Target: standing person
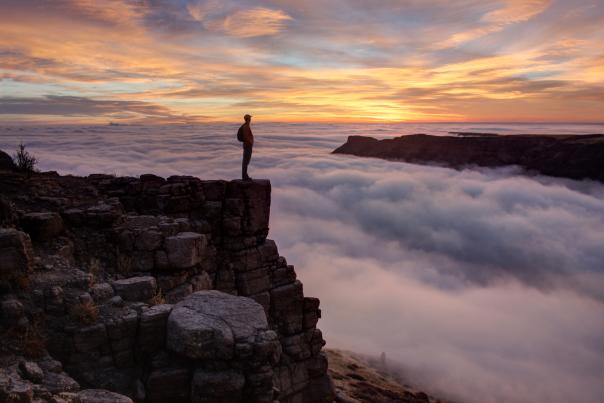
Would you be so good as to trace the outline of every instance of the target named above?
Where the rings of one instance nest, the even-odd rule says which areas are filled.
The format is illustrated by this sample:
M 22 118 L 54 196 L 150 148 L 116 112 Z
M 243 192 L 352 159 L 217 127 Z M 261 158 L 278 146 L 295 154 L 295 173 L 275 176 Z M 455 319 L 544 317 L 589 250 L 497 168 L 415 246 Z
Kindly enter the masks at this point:
M 247 113 L 244 117 L 245 122 L 239 129 L 237 135 L 237 139 L 241 142 L 243 142 L 243 150 L 242 173 L 242 180 L 251 180 L 252 178 L 248 176 L 247 169 L 251 159 L 254 140 L 253 134 L 250 125 L 252 116 Z

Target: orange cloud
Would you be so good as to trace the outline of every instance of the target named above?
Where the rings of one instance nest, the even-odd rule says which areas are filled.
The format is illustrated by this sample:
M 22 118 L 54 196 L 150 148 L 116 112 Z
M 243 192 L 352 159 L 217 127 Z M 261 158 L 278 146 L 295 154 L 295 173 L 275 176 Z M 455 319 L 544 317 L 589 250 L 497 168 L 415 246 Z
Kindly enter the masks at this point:
M 240 9 L 229 12 L 228 5 L 229 4 L 212 0 L 207 2 L 189 3 L 187 9 L 192 17 L 201 23 L 206 28 L 211 31 L 223 33 L 237 37 L 247 38 L 277 34 L 285 29 L 288 21 L 292 20 L 291 16 L 281 10 L 275 10 L 263 7 L 255 7 L 247 9 Z
M 541 28 L 537 18 L 549 5 L 549 1 L 485 0 L 468 25 L 447 17 L 446 8 L 458 6 L 456 15 L 465 15 L 467 0 L 446 6 L 441 1 L 409 2 L 414 18 L 408 17 L 406 7 L 377 3 L 370 9 L 339 9 L 316 0 L 309 0 L 305 8 L 290 0 L 275 2 L 275 10 L 256 5 L 245 8 L 236 0 L 192 2 L 186 6 L 171 2 L 106 2 L 57 0 L 57 7 L 41 9 L 11 0 L 0 16 L 0 77 L 3 97 L 20 97 L 31 99 L 47 96 L 71 96 L 89 100 L 94 107 L 94 119 L 139 120 L 144 117 L 176 121 L 239 120 L 243 111 L 251 111 L 264 121 L 406 121 L 481 120 L 601 120 L 604 107 L 602 57 L 604 49 L 593 33 L 598 19 L 590 17 L 594 10 L 562 14 L 559 19 L 574 18 L 547 33 L 547 41 L 508 35 L 512 23 Z M 456 31 L 446 49 L 432 44 L 451 31 Z M 63 101 L 64 120 L 70 121 L 75 117 L 67 111 L 77 103 Z M 447 25 L 429 24 L 417 25 L 416 18 L 437 19 Z M 108 104 L 130 109 L 128 113 L 109 111 Z M 36 101 L 28 104 L 38 112 L 49 111 Z M 23 120 L 43 118 L 23 113 Z M 471 46 L 449 47 L 472 40 Z M 407 17 L 412 27 L 404 26 Z
M 481 19 L 482 25 L 476 28 L 471 29 L 455 33 L 449 38 L 436 46 L 440 48 L 444 48 L 457 46 L 465 42 L 471 41 L 489 34 L 501 31 L 509 25 L 529 20 L 547 9 L 551 5 L 551 0 L 500 0 L 500 7 L 493 11 L 486 13 Z
M 227 17 L 224 21 L 224 31 L 232 35 L 245 38 L 250 37 L 269 35 L 276 34 L 285 29 L 286 22 L 292 19 L 289 15 L 279 10 L 273 10 L 261 7 L 248 10 L 239 11 Z

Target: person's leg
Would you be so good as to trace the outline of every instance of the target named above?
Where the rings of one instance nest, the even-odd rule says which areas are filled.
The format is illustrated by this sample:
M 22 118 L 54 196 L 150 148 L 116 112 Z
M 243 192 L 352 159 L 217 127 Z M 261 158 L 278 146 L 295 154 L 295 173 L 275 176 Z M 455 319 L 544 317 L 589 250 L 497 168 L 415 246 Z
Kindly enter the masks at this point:
M 242 172 L 242 179 L 248 179 L 249 177 L 247 171 L 248 166 L 251 159 L 252 151 L 252 147 L 243 146 L 243 151 Z

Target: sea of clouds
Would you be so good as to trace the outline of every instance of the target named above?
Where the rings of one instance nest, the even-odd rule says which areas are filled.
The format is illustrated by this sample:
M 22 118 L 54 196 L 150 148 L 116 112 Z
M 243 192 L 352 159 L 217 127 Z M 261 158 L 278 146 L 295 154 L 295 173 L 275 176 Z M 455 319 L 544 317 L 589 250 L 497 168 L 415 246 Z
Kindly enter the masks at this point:
M 373 354 L 385 353 L 390 361 L 401 365 L 409 381 L 464 403 L 601 402 L 604 395 L 604 189 L 604 184 L 522 175 L 518 168 L 457 170 L 329 154 L 350 135 L 358 134 L 386 137 L 418 132 L 443 134 L 450 130 L 490 131 L 511 134 L 525 132 L 592 133 L 604 131 L 603 126 L 489 125 L 358 125 L 262 124 L 254 126 L 257 141 L 249 173 L 256 178 L 270 178 L 274 187 L 270 234 L 290 263 L 294 264 L 307 294 L 321 298 L 323 314 L 320 324 L 330 347 L 340 347 Z M 193 175 L 208 179 L 235 178 L 240 174 L 241 149 L 234 136 L 238 125 L 205 125 L 201 126 L 69 126 L 0 128 L 0 149 L 11 151 L 22 140 L 39 159 L 41 169 L 77 174 L 100 172 L 134 176 L 144 173 Z

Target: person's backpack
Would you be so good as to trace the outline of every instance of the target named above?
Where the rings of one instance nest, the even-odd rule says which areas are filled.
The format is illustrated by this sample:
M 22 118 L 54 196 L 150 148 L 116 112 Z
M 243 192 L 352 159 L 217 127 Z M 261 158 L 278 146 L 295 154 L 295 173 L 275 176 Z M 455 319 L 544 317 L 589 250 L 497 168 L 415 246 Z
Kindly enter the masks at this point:
M 243 126 L 241 126 L 238 131 L 237 134 L 237 139 L 239 142 L 243 142 L 244 141 Z

